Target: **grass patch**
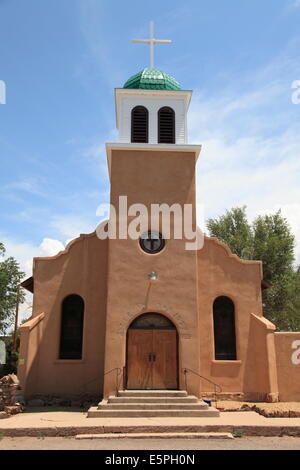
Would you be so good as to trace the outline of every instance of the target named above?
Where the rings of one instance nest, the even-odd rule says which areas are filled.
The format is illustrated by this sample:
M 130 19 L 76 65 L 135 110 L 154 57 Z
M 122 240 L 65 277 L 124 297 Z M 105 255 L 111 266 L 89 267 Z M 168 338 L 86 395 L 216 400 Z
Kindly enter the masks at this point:
M 244 431 L 241 429 L 240 429 L 236 428 L 238 429 L 234 429 L 233 433 L 232 433 L 235 438 L 240 438 L 244 436 Z

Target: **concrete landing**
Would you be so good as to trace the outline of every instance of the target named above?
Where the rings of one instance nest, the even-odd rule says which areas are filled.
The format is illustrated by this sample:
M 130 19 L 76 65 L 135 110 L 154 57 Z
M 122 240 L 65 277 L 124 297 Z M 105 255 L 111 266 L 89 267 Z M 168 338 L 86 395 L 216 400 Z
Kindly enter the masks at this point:
M 55 409 L 45 408 L 31 410 L 9 418 L 0 420 L 0 435 L 13 437 L 22 436 L 53 436 L 75 436 L 79 434 L 88 434 L 159 433 L 213 433 L 218 432 L 246 436 L 280 436 L 287 435 L 300 437 L 300 418 L 266 418 L 252 411 L 236 412 L 221 412 L 219 419 L 203 418 L 165 418 L 161 417 L 151 418 L 99 418 L 87 419 L 87 413 L 80 411 Z

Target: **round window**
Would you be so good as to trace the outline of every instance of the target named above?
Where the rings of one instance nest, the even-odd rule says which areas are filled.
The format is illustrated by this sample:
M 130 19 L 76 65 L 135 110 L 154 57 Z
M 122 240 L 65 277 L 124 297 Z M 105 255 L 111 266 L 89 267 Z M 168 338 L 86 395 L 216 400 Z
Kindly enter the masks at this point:
M 143 250 L 148 253 L 153 254 L 160 252 L 164 247 L 165 245 L 165 241 L 160 233 L 151 231 L 149 231 L 141 236 L 140 241 L 140 245 Z

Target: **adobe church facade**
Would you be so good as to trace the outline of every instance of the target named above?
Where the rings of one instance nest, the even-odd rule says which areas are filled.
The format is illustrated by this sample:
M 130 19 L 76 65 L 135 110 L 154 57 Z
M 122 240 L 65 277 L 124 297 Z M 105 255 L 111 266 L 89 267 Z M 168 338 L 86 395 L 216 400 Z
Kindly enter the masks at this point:
M 155 233 L 150 225 L 140 238 L 132 239 L 124 234 L 124 221 L 119 208 L 120 196 L 126 196 L 128 208 L 141 203 L 149 210 L 153 204 L 183 207 L 190 204 L 192 225 L 196 228 L 195 168 L 202 146 L 187 144 L 187 114 L 192 92 L 182 89 L 176 80 L 161 70 L 148 68 L 130 78 L 121 89 L 115 89 L 117 125 L 119 132 L 119 142 L 106 144 L 111 187 L 110 201 L 116 212 L 117 237 L 99 238 L 97 232 L 83 235 L 69 243 L 65 250 L 52 257 L 34 259 L 32 278 L 23 284 L 34 293 L 32 318 L 20 327 L 21 345 L 18 374 L 26 398 L 53 395 L 65 397 L 87 395 L 106 398 L 117 390 L 184 390 L 198 397 L 211 396 L 216 384 L 220 386 L 222 396 L 243 398 L 248 400 L 275 401 L 300 400 L 300 333 L 279 333 L 263 315 L 261 290 L 269 286 L 263 280 L 262 262 L 241 260 L 217 239 L 204 236 L 202 246 L 187 250 L 188 239 L 184 236 L 180 239 L 172 235 L 175 221 L 171 216 L 171 237 L 167 236 L 161 224 Z M 135 219 L 131 212 L 128 216 L 127 225 Z

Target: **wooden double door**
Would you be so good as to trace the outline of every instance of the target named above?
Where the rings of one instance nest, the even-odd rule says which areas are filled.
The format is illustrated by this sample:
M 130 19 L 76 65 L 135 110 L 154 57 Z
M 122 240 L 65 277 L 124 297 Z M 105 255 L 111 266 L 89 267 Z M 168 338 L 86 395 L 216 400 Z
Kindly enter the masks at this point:
M 176 329 L 129 329 L 127 340 L 127 389 L 178 389 L 178 364 L 177 341 L 177 334 Z

